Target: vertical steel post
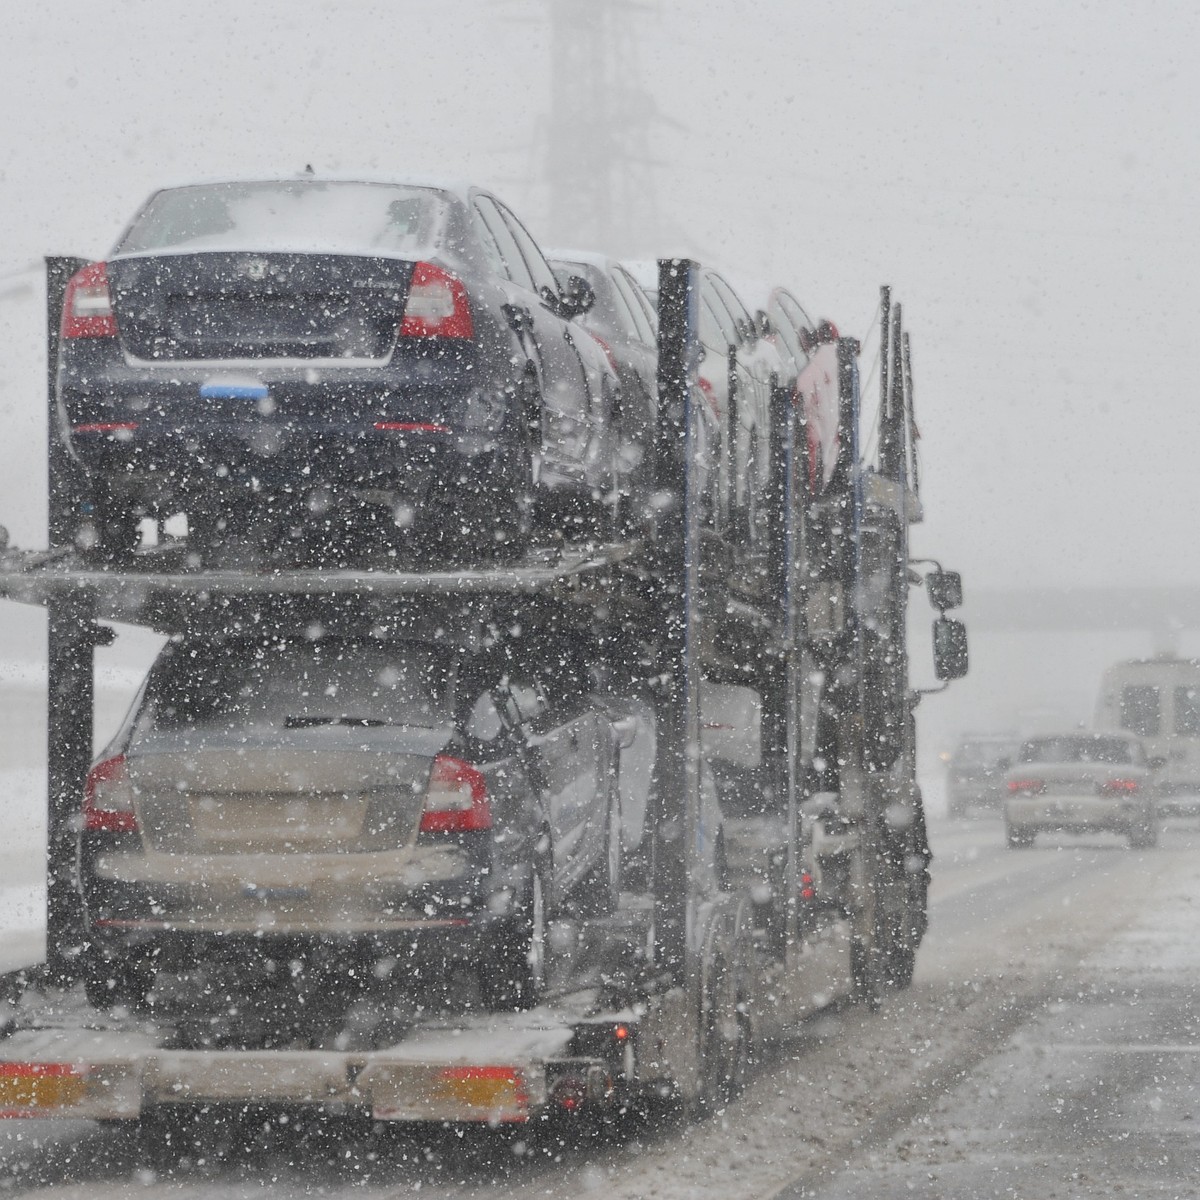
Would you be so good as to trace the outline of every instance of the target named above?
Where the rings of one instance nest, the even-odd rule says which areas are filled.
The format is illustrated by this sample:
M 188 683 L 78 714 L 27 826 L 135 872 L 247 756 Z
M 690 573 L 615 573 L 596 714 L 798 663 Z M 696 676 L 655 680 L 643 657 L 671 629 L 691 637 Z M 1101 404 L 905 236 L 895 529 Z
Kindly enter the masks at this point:
M 46 258 L 47 439 L 48 487 L 48 544 L 52 548 L 71 546 L 85 491 L 84 480 L 80 468 L 69 456 L 59 434 L 57 410 L 57 366 L 60 328 L 63 300 L 67 283 L 73 274 L 87 264 L 87 259 L 58 256 Z
M 655 829 L 655 918 L 657 963 L 680 985 L 692 978 L 694 904 L 697 845 L 702 834 L 700 805 L 699 684 L 697 660 L 699 556 L 699 474 L 695 469 L 693 394 L 698 357 L 697 329 L 698 267 L 690 260 L 659 260 L 658 436 L 656 442 L 657 487 L 664 501 L 664 518 L 658 543 L 657 570 L 661 608 L 665 692 L 660 710 L 658 781 L 660 816 Z
M 74 972 L 74 959 L 84 937 L 81 913 L 74 883 L 75 845 L 84 785 L 92 754 L 94 685 L 93 654 L 96 638 L 94 597 L 82 588 L 55 598 L 48 606 L 47 837 L 47 967 L 52 974 L 66 980 Z
M 84 935 L 73 881 L 76 825 L 92 751 L 94 684 L 94 597 L 82 590 L 57 596 L 47 607 L 48 624 L 47 815 L 47 967 L 51 974 L 65 980 L 72 974 L 74 954 Z M 46 257 L 48 537 L 50 548 L 70 548 L 84 493 L 83 473 L 68 455 L 59 435 L 57 411 L 57 363 L 62 305 L 68 279 L 88 261 L 70 257 Z
M 803 586 L 804 550 L 802 532 L 804 483 L 800 465 L 800 438 L 805 426 L 794 405 L 789 404 L 785 424 L 785 469 L 783 493 L 785 558 L 784 591 L 785 602 L 786 684 L 786 783 L 787 845 L 785 946 L 790 949 L 799 945 L 800 835 L 799 805 L 801 741 L 800 708 L 804 616 L 801 605 Z
M 910 339 L 906 330 L 902 335 L 903 343 L 903 359 L 905 410 L 907 414 L 910 486 L 915 497 L 920 497 L 920 472 L 918 456 L 918 445 L 919 435 L 915 417 Z
M 902 320 L 901 305 L 897 303 L 891 306 L 890 329 L 888 340 L 887 394 L 881 413 L 879 463 L 879 470 L 882 477 L 904 483 L 906 468 L 906 417 L 903 401 L 903 382 L 900 333 Z
M 882 285 L 880 289 L 880 318 L 879 370 L 880 392 L 879 425 L 879 456 L 881 465 L 886 462 L 892 450 L 888 447 L 889 425 L 890 388 L 889 383 L 891 316 L 891 290 L 889 285 Z

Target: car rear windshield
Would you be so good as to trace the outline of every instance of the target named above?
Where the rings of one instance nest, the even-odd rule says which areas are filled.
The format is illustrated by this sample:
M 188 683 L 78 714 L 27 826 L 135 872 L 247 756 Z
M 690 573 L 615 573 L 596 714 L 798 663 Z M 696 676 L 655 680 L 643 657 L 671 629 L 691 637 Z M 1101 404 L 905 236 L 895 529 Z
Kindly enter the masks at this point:
M 1145 760 L 1140 746 L 1122 739 L 1084 736 L 1072 736 L 1041 739 L 1024 743 L 1020 757 L 1023 762 L 1054 763 L 1073 763 L 1140 764 Z
M 155 665 L 133 730 L 133 743 L 185 731 L 261 737 L 274 732 L 338 728 L 437 727 L 451 723 L 449 655 L 433 647 L 402 644 L 349 643 L 333 640 L 199 649 L 185 645 L 175 646 Z
M 352 253 L 412 257 L 431 247 L 444 223 L 448 204 L 445 194 L 430 188 L 367 183 L 296 180 L 277 182 L 234 182 L 190 186 L 160 191 L 150 198 L 116 248 L 116 254 L 139 254 L 157 251 L 277 251 Z

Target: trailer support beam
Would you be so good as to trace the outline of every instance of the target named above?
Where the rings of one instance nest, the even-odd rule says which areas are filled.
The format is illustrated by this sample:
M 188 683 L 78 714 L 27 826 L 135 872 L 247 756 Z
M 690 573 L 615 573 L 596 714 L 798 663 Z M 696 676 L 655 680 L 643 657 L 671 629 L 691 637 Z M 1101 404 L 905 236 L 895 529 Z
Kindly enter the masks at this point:
M 78 951 L 84 940 L 82 917 L 73 880 L 76 838 L 84 785 L 92 754 L 94 684 L 93 653 L 96 642 L 105 640 L 94 622 L 95 598 L 86 590 L 80 589 L 57 598 L 48 606 L 47 832 L 47 967 L 50 974 L 63 980 L 73 977 Z

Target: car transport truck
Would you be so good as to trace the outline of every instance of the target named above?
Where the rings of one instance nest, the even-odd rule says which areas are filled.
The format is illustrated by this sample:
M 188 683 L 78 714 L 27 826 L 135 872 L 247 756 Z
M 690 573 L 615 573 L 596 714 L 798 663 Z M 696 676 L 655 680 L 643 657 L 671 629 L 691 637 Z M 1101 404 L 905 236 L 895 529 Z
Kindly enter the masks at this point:
M 694 1109 L 715 1106 L 741 1086 L 756 1048 L 793 1033 L 811 1013 L 855 997 L 873 1005 L 910 981 L 925 926 L 930 854 L 915 767 L 916 703 L 907 650 L 910 590 L 924 580 L 935 608 L 934 667 L 944 683 L 966 672 L 965 628 L 944 614 L 962 599 L 957 575 L 910 560 L 909 529 L 919 520 L 911 379 L 899 310 L 884 290 L 878 456 L 867 462 L 856 341 L 842 336 L 816 346 L 796 393 L 778 392 L 771 401 L 769 502 L 719 528 L 703 495 L 696 405 L 698 264 L 677 259 L 660 261 L 657 429 L 653 430 L 654 520 L 638 539 L 533 545 L 518 561 L 416 571 L 386 563 L 285 568 L 206 564 L 166 536 L 109 566 L 80 555 L 73 541 L 87 500 L 62 446 L 50 435 L 51 549 L 0 553 L 0 597 L 47 608 L 49 627 L 47 962 L 15 979 L 0 1036 L 0 1116 L 155 1122 L 204 1106 L 276 1106 L 364 1114 L 377 1121 L 523 1123 L 554 1113 L 614 1110 L 648 1095 L 670 1094 Z M 448 993 L 439 1004 L 415 1004 L 403 960 L 373 974 L 374 1019 L 362 1021 L 348 1002 L 339 1027 L 302 1038 L 250 1017 L 250 996 L 199 1023 L 166 1004 L 90 1005 L 83 984 L 92 947 L 78 889 L 82 808 L 93 748 L 93 649 L 112 640 L 115 623 L 145 626 L 171 638 L 236 627 L 359 631 L 401 626 L 408 635 L 461 645 L 522 630 L 524 643 L 582 647 L 595 689 L 651 715 L 655 738 L 642 843 L 611 904 L 563 915 L 545 930 L 548 961 L 539 994 L 486 1005 Z M 805 395 L 837 403 L 837 460 L 832 470 L 812 471 Z M 62 290 L 80 262 L 48 259 L 51 385 Z M 709 696 L 747 696 L 745 730 L 720 729 Z M 739 775 L 736 743 L 753 738 L 754 751 Z M 719 813 L 711 803 L 714 774 L 724 778 Z M 265 923 L 278 897 L 260 888 Z

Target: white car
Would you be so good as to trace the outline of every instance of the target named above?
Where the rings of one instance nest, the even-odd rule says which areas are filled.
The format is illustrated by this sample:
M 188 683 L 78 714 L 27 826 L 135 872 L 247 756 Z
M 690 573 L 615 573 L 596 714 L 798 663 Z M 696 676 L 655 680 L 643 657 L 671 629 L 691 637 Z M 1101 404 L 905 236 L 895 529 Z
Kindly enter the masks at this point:
M 1022 743 L 1017 759 L 1007 772 L 1004 811 L 1007 845 L 1014 849 L 1031 847 L 1038 832 L 1049 830 L 1076 832 L 1107 830 L 1126 835 L 1132 847 L 1151 847 L 1158 842 L 1158 817 L 1153 772 L 1141 742 L 1128 734 L 1077 732 L 1035 738 Z

